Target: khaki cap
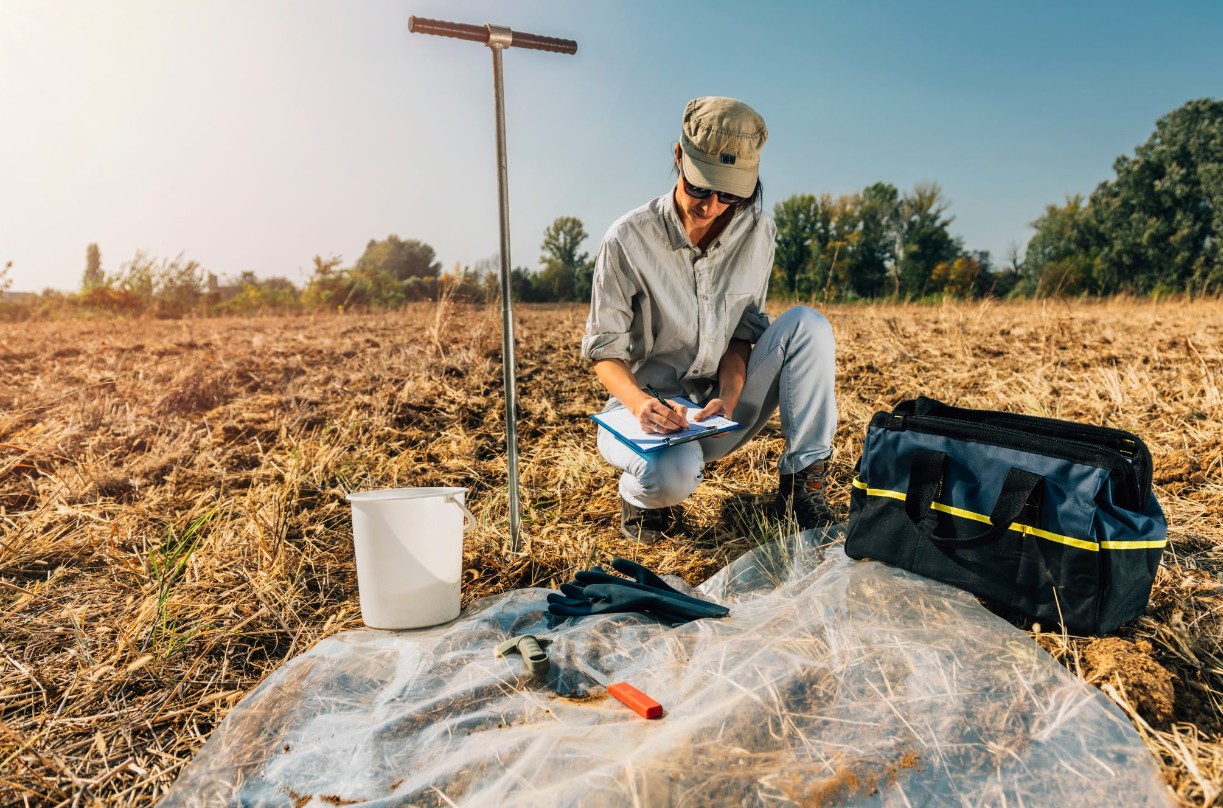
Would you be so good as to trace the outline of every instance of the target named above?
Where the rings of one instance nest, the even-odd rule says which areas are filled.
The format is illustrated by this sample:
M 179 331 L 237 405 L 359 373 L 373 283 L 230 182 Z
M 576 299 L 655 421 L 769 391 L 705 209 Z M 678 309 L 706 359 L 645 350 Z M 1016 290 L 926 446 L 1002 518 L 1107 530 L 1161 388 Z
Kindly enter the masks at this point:
M 759 155 L 768 135 L 763 118 L 744 102 L 729 97 L 701 97 L 689 102 L 684 111 L 680 143 L 683 156 L 683 173 L 691 184 L 747 198 L 754 192 L 759 172 Z

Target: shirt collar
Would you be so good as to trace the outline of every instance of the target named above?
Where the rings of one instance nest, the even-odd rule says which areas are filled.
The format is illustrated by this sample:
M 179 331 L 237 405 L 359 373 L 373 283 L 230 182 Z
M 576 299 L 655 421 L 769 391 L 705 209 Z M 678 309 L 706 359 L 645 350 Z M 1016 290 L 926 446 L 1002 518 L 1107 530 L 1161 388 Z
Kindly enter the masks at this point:
M 684 247 L 693 247 L 682 224 L 674 198 L 674 187 L 661 198 L 662 216 L 672 250 L 678 250 Z
M 699 251 L 697 247 L 690 241 L 679 214 L 674 198 L 674 188 L 660 198 L 664 224 L 672 250 L 677 250 L 686 247 Z M 723 231 L 714 242 L 703 252 L 708 253 L 724 239 L 729 235 L 731 230 L 738 226 L 740 217 L 736 215 L 731 220 Z

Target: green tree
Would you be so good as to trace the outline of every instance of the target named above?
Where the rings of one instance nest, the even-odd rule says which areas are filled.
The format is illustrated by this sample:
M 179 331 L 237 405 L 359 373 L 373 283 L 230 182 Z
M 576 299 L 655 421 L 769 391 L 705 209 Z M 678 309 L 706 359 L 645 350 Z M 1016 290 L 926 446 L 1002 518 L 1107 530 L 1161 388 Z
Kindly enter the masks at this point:
M 226 285 L 239 287 L 237 293 L 217 305 L 217 309 L 228 313 L 243 314 L 252 314 L 272 310 L 295 309 L 302 295 L 292 281 L 282 277 L 274 277 L 264 280 L 259 279 L 254 272 L 248 270 L 241 273 L 235 281 Z
M 142 251 L 138 250 L 132 260 L 122 264 L 116 285 L 119 290 L 138 299 L 143 306 L 151 306 L 155 296 L 157 281 L 157 272 L 156 261 Z
M 900 203 L 898 190 L 888 183 L 875 183 L 862 191 L 858 209 L 858 219 L 861 235 L 856 246 L 849 271 L 850 286 L 857 297 L 874 298 L 888 293 L 887 281 L 890 268 L 895 264 L 900 224 Z
M 338 307 L 343 305 L 351 290 L 352 283 L 347 271 L 341 268 L 342 260 L 338 255 L 325 259 L 317 255 L 313 259 L 313 268 L 301 298 L 303 304 L 312 307 Z
M 1101 293 L 1124 291 L 1136 293 L 1189 290 L 1200 294 L 1223 290 L 1223 100 L 1199 99 L 1187 103 L 1157 121 L 1154 134 L 1129 157 L 1121 156 L 1114 163 L 1116 179 L 1102 183 L 1091 196 L 1091 210 L 1101 232 L 1101 245 L 1095 268 L 1096 286 Z
M 831 299 L 849 297 L 871 298 L 887 293 L 886 280 L 896 255 L 900 225 L 900 204 L 896 188 L 884 183 L 876 183 L 860 193 L 841 196 L 802 194 L 793 196 L 774 206 L 774 220 L 777 226 L 773 277 L 776 284 L 792 297 Z
M 501 295 L 501 283 L 499 255 L 491 255 L 477 260 L 469 270 L 474 277 L 474 283 L 478 291 L 478 298 L 485 303 L 496 303 L 500 301 Z M 513 273 L 511 271 L 511 289 L 512 299 L 517 300 L 521 299 L 516 293 L 514 286 Z
M 550 262 L 535 276 L 533 284 L 540 294 L 540 300 L 552 302 L 571 301 L 576 299 L 576 284 L 574 276 L 561 264 L 554 262 Z
M 860 226 L 860 196 L 851 194 L 832 199 L 830 195 L 824 194 L 819 197 L 812 247 L 809 276 L 814 295 L 825 301 L 843 298 L 851 288 L 851 273 L 862 237 Z
M 1012 241 L 1008 243 L 1006 254 L 1006 264 L 992 274 L 991 287 L 986 293 L 999 297 L 1020 296 L 1025 293 L 1019 288 L 1026 272 L 1026 261 L 1017 242 Z
M 86 294 L 105 286 L 105 275 L 101 266 L 101 257 L 99 248 L 96 243 L 91 243 L 87 246 L 86 257 L 86 266 L 82 280 L 81 291 Z
M 12 265 L 12 261 L 6 261 L 5 265 L 0 270 L 0 299 L 3 299 L 4 295 L 11 287 L 12 281 L 9 275 Z
M 774 278 L 785 294 L 796 298 L 800 296 L 799 285 L 800 278 L 808 271 L 812 256 L 812 243 L 819 214 L 819 200 L 812 194 L 801 194 L 792 196 L 776 204 L 772 210 L 776 229 L 774 263 Z
M 976 250 L 967 252 L 963 256 L 976 262 L 978 271 L 969 294 L 973 297 L 977 298 L 1002 296 L 1003 292 L 999 292 L 999 287 L 1003 283 L 1000 273 L 995 269 L 991 253 L 987 250 Z
M 349 270 L 345 275 L 347 294 L 341 304 L 345 306 L 362 306 L 386 309 L 399 307 L 410 299 L 424 299 L 426 290 L 421 288 L 419 282 L 421 278 L 415 276 L 400 280 L 389 272 L 367 266 Z
M 541 245 L 542 254 L 540 260 L 543 268 L 538 281 L 548 291 L 550 299 L 558 301 L 590 300 L 593 264 L 586 252 L 580 252 L 581 243 L 587 238 L 582 222 L 575 217 L 558 217 L 546 230 Z
M 964 298 L 974 296 L 982 271 L 980 262 L 973 255 L 961 255 L 950 261 L 939 262 L 932 271 L 928 282 L 931 289 L 953 297 Z
M 1035 233 L 1028 243 L 1025 259 L 1023 277 L 1018 288 L 1022 293 L 1040 296 L 1074 295 L 1094 292 L 1106 294 L 1117 290 L 1107 288 L 1099 283 L 1094 272 L 1103 238 L 1095 218 L 1081 195 L 1067 196 L 1064 206 L 1048 205 L 1044 213 L 1032 223 Z
M 540 279 L 540 274 L 523 267 L 514 267 L 511 271 L 511 289 L 512 299 L 516 302 L 545 302 L 550 299 L 551 291 L 544 289 Z
M 441 270 L 441 264 L 436 260 L 435 251 L 430 245 L 415 239 L 403 240 L 393 234 L 380 241 L 370 240 L 364 252 L 353 268 L 357 274 L 384 274 L 402 282 L 410 278 L 437 278 Z
M 155 264 L 154 273 L 155 298 L 159 312 L 171 316 L 180 316 L 199 305 L 203 299 L 206 289 L 206 273 L 196 261 L 184 259 L 181 253 L 173 259 L 163 259 Z
M 102 295 L 98 301 L 117 300 L 125 311 L 140 308 L 154 311 L 162 316 L 180 317 L 204 301 L 207 274 L 197 262 L 184 259 L 181 253 L 173 259 L 156 259 L 139 250 L 132 260 L 123 264 L 119 274 L 113 282 L 99 288 L 119 292 L 118 296 Z
M 929 276 L 940 262 L 953 261 L 962 251 L 962 245 L 950 234 L 949 227 L 954 218 L 946 215 L 948 203 L 937 183 L 918 183 L 911 194 L 906 194 L 901 203 L 900 245 L 895 279 L 897 296 L 921 297 L 933 290 L 929 288 Z
M 441 266 L 432 247 L 418 240 L 403 240 L 393 234 L 380 241 L 371 240 L 353 268 L 347 272 L 344 280 L 349 283 L 346 299 L 337 302 L 342 305 L 356 305 L 389 308 L 397 307 L 408 300 L 431 298 L 436 291 Z

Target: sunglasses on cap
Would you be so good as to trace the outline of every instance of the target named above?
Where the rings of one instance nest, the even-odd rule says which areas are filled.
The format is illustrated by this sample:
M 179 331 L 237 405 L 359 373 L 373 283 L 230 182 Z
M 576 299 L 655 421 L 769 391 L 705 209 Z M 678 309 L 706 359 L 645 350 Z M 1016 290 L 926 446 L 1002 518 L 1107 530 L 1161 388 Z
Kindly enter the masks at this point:
M 684 187 L 686 193 L 693 198 L 704 199 L 708 197 L 712 194 L 716 194 L 717 200 L 721 203 L 730 206 L 736 205 L 743 201 L 744 197 L 739 196 L 706 188 L 694 186 L 687 180 L 681 167 L 680 174 Z

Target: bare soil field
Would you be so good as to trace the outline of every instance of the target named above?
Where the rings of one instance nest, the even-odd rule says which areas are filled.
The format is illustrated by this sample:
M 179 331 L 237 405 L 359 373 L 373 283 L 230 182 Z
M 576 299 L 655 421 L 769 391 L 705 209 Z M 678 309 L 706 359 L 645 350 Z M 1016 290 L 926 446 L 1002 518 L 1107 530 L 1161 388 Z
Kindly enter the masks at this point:
M 163 793 L 231 707 L 276 667 L 327 635 L 361 625 L 346 492 L 397 486 L 464 486 L 478 521 L 464 550 L 464 601 L 525 586 L 557 586 L 577 571 L 622 555 L 695 584 L 760 542 L 783 442 L 775 421 L 751 446 L 707 468 L 705 484 L 685 505 L 686 536 L 643 548 L 619 537 L 617 474 L 597 455 L 590 413 L 606 398 L 577 352 L 586 312 L 583 306 L 517 307 L 523 549 L 509 552 L 499 309 L 444 302 L 386 314 L 327 314 L 255 319 L 75 321 L 0 325 L 0 770 L 0 805 L 146 805 Z M 1223 302 L 1053 302 L 825 307 L 838 339 L 838 428 L 829 498 L 845 512 L 853 469 L 870 415 L 920 393 L 957 405 L 1038 414 L 1124 428 L 1143 436 L 1154 456 L 1156 493 L 1168 516 L 1170 540 L 1147 613 L 1105 639 L 1067 636 L 1007 615 L 1071 670 L 1121 704 L 1163 768 L 1171 796 L 1186 805 L 1223 805 Z

